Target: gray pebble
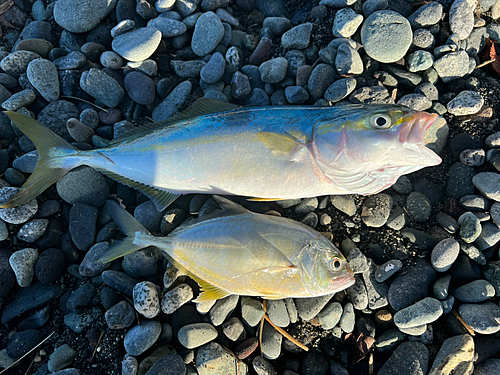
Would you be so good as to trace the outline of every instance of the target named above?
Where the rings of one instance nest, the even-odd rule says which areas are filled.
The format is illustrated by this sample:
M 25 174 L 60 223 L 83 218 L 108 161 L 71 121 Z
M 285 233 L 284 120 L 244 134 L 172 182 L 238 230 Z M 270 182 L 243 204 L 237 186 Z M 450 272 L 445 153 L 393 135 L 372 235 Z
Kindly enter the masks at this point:
M 187 284 L 181 284 L 166 292 L 161 302 L 161 310 L 166 314 L 171 314 L 182 306 L 188 302 L 193 299 L 193 291 L 191 287 Z
M 98 209 L 95 207 L 82 203 L 76 203 L 70 208 L 69 219 L 69 231 L 72 241 L 79 250 L 88 251 L 94 242 L 96 234 L 96 228 Z
M 178 36 L 184 34 L 187 30 L 187 26 L 183 22 L 165 17 L 157 17 L 151 21 L 151 26 L 159 30 L 162 34 L 162 38 L 169 38 Z
M 354 274 L 361 273 L 365 272 L 369 270 L 369 266 L 368 261 L 366 257 L 358 248 L 355 248 L 351 250 L 347 256 L 347 259 L 354 273 Z
M 335 63 L 336 69 L 339 75 L 353 75 L 362 74 L 364 67 L 361 58 L 358 52 L 348 44 L 341 44 L 337 50 L 337 54 L 335 59 Z
M 196 22 L 195 29 L 194 28 L 191 44 L 191 48 L 195 54 L 202 57 L 212 52 L 223 38 L 224 34 L 224 28 L 220 19 L 215 13 L 210 11 L 202 14 Z
M 34 91 L 30 89 L 26 89 L 16 93 L 9 97 L 8 99 L 1 103 L 3 109 L 10 111 L 17 111 L 19 108 L 28 106 L 36 99 L 36 95 Z
M 368 0 L 363 3 L 363 7 L 362 8 L 363 12 L 366 17 L 370 16 L 373 13 L 377 11 L 384 10 L 387 8 L 388 4 L 388 0 Z
M 267 307 L 267 314 L 270 319 L 273 323 L 279 327 L 286 327 L 290 324 L 290 320 L 284 300 L 268 300 Z
M 413 36 L 410 24 L 406 19 L 398 13 L 391 10 L 383 10 L 372 13 L 365 21 L 361 29 L 361 41 L 368 56 L 379 62 L 388 63 L 395 62 L 402 58 L 408 50 L 413 40 Z
M 296 49 L 301 50 L 307 48 L 309 45 L 310 35 L 313 27 L 312 23 L 304 23 L 294 27 L 283 34 L 281 38 L 281 42 L 284 49 Z
M 106 252 L 109 245 L 108 242 L 100 242 L 93 245 L 86 253 L 79 267 L 79 274 L 85 277 L 90 277 L 98 275 L 109 267 L 111 263 L 102 263 L 98 261 Z
M 417 342 L 404 342 L 398 346 L 391 356 L 383 365 L 379 370 L 378 375 L 404 374 L 413 375 L 419 375 L 427 373 L 429 362 L 429 352 L 427 348 L 423 343 Z M 416 369 L 413 371 L 407 371 L 410 369 Z
M 296 305 L 298 314 L 303 320 L 308 321 L 314 318 L 323 308 L 329 301 L 332 297 L 332 295 L 323 296 L 308 298 L 298 298 L 294 300 Z
M 378 337 L 376 342 L 374 345 L 377 351 L 381 353 L 388 353 L 393 351 L 398 345 L 400 343 L 406 339 L 407 335 L 402 332 L 396 328 L 394 328 L 384 332 Z
M 179 330 L 178 335 L 179 342 L 185 347 L 189 349 L 193 349 L 201 346 L 215 339 L 218 335 L 217 331 L 211 324 L 207 323 L 195 323 L 193 324 L 189 324 L 184 326 Z
M 162 35 L 158 29 L 151 27 L 145 27 L 125 32 L 117 36 L 116 36 L 112 43 L 112 49 L 117 53 L 127 60 L 136 62 L 145 60 L 151 56 L 156 50 L 161 41 Z
M 500 174 L 491 172 L 482 172 L 475 175 L 472 179 L 473 184 L 484 196 L 488 198 L 496 201 L 500 201 Z
M 335 37 L 342 37 L 349 38 L 357 31 L 358 27 L 362 24 L 363 20 L 363 16 L 354 12 L 351 8 L 342 8 L 335 14 L 332 31 Z
M 452 217 L 442 212 L 441 212 L 436 215 L 436 219 L 437 221 L 448 233 L 453 234 L 457 232 L 459 228 L 457 221 Z
M 25 288 L 31 285 L 34 273 L 35 264 L 38 258 L 38 250 L 31 248 L 25 248 L 17 251 L 12 254 L 9 259 L 9 263 L 16 277 L 18 283 L 21 287 Z
M 130 31 L 134 29 L 135 27 L 135 22 L 132 20 L 128 19 L 120 21 L 116 26 L 115 26 L 111 29 L 110 33 L 113 38 L 115 38 L 119 35 Z
M 139 356 L 151 347 L 156 342 L 160 335 L 162 327 L 160 322 L 156 321 L 147 320 L 141 322 L 141 325 L 137 325 L 131 328 L 127 333 L 124 338 L 123 342 L 126 352 L 130 355 L 135 356 Z
M 287 101 L 291 104 L 299 104 L 303 103 L 309 98 L 309 94 L 308 93 L 303 87 L 299 86 L 289 86 L 285 88 L 285 94 Z
M 486 260 L 482 252 L 475 246 L 474 245 L 463 242 L 461 242 L 460 245 L 461 250 L 472 260 L 481 265 L 486 265 Z
M 451 280 L 452 276 L 450 275 L 446 275 L 436 281 L 433 285 L 433 293 L 434 297 L 438 299 L 443 300 L 447 299 L 449 294 L 449 287 Z
M 27 71 L 27 76 L 30 82 L 37 90 L 41 94 L 43 98 L 50 102 L 58 100 L 60 92 L 59 83 L 59 79 L 56 67 L 50 60 L 42 59 L 35 59 L 28 64 Z
M 416 10 L 408 19 L 412 27 L 416 29 L 429 26 L 436 24 L 440 21 L 443 11 L 443 6 L 439 2 L 435 1 L 425 4 Z
M 68 119 L 66 126 L 69 134 L 76 142 L 91 143 L 92 137 L 94 135 L 94 131 L 90 128 L 75 118 L 70 118 L 72 119 Z
M 488 211 L 490 208 L 490 204 L 488 200 L 484 197 L 479 195 L 467 195 L 460 198 L 459 203 L 464 209 L 472 211 Z
M 19 240 L 31 243 L 35 242 L 38 239 L 44 234 L 49 224 L 49 220 L 45 219 L 34 219 L 22 226 L 20 230 L 18 231 L 17 236 Z
M 324 94 L 324 98 L 329 101 L 335 103 L 347 97 L 356 87 L 357 82 L 355 78 L 351 77 L 343 78 L 336 81 L 331 84 L 327 89 Z
M 214 84 L 220 80 L 224 74 L 225 70 L 225 62 L 224 58 L 221 53 L 215 52 L 210 59 L 206 65 L 202 68 L 200 72 L 200 76 L 206 83 L 210 84 Z
M 474 15 L 473 10 L 471 6 L 467 0 L 455 0 L 452 5 L 449 11 L 450 28 L 452 32 L 457 34 L 459 40 L 463 40 L 467 38 L 470 34 L 473 29 L 474 25 Z
M 153 111 L 152 116 L 153 120 L 157 122 L 165 120 L 171 117 L 178 112 L 180 108 L 184 103 L 191 91 L 192 85 L 190 81 L 184 81 L 175 87 L 172 91 Z
M 160 312 L 160 300 L 158 290 L 155 284 L 151 282 L 147 281 L 137 283 L 134 287 L 133 292 L 133 296 L 134 306 L 135 310 L 145 317 L 149 319 L 156 317 Z
M 53 14 L 55 22 L 64 29 L 72 33 L 82 33 L 90 31 L 100 23 L 116 5 L 116 1 L 96 0 L 84 0 L 80 1 L 68 0 L 63 0 L 56 3 L 53 9 Z
M 324 330 L 329 330 L 335 327 L 339 323 L 343 313 L 343 309 L 341 304 L 337 302 L 333 302 L 327 304 L 317 315 L 318 320 Z
M 483 251 L 497 244 L 500 240 L 500 229 L 495 225 L 489 222 L 487 222 L 482 224 L 482 230 L 480 235 L 473 244 L 481 251 Z
M 176 60 L 172 60 L 170 64 L 172 68 L 177 75 L 182 78 L 193 78 L 199 76 L 201 69 L 207 64 L 203 61 L 195 60 L 186 61 Z
M 451 238 L 447 238 L 442 240 L 436 245 L 432 251 L 431 257 L 431 261 L 432 265 L 436 271 L 440 272 L 444 272 L 448 270 L 453 264 L 459 255 L 460 247 L 459 243 L 455 239 Z
M 229 352 L 216 342 L 211 342 L 199 348 L 196 353 L 195 361 L 197 370 L 200 375 L 207 374 L 221 375 L 226 374 L 234 374 L 241 373 L 243 374 L 248 372 L 247 365 L 243 362 L 238 361 L 233 354 Z
M 34 216 L 38 209 L 38 204 L 35 198 L 22 205 L 16 207 L 10 208 L 6 208 L 0 209 L 0 219 L 7 223 L 14 224 L 20 224 L 24 223 Z M 10 187 L 4 187 L 0 189 L 0 202 L 4 203 L 11 199 L 14 195 L 20 191 L 20 188 Z
M 121 56 L 115 52 L 111 51 L 104 51 L 100 56 L 100 61 L 103 66 L 110 69 L 117 70 L 121 69 L 124 64 L 124 62 Z
M 376 266 L 374 262 L 369 258 L 369 270 L 362 274 L 368 297 L 368 307 L 373 310 L 378 309 L 384 307 L 388 305 L 388 293 L 389 289 L 386 283 L 381 283 L 377 282 L 374 275 L 376 270 Z
M 492 284 L 485 280 L 480 279 L 461 286 L 454 291 L 453 294 L 456 299 L 462 302 L 471 303 L 479 303 L 494 297 L 495 295 L 495 289 Z
M 445 373 L 452 362 L 455 369 L 462 369 L 463 373 L 472 373 L 473 362 L 475 351 L 473 338 L 468 334 L 463 335 L 453 336 L 445 340 L 435 358 L 431 369 L 431 373 Z M 476 372 L 474 368 L 474 373 Z
M 26 72 L 28 66 L 30 62 L 36 59 L 40 59 L 42 57 L 34 52 L 23 50 L 13 52 L 4 58 L 0 62 L 0 68 L 6 73 L 16 78 L 23 73 Z
M 226 319 L 235 309 L 239 299 L 239 295 L 231 295 L 217 301 L 213 308 L 210 311 L 210 318 L 214 326 L 218 326 L 222 324 Z
M 282 344 L 283 336 L 277 331 L 267 322 L 264 323 L 262 338 L 262 348 L 263 356 L 268 359 L 274 359 L 278 358 L 281 353 L 281 348 Z
M 138 371 L 139 366 L 138 362 L 136 358 L 127 354 L 126 354 L 122 361 L 122 375 L 136 375 Z
M 59 371 L 68 367 L 73 363 L 78 353 L 67 344 L 63 344 L 55 349 L 53 353 L 49 357 L 47 365 L 48 370 L 52 373 Z
M 453 296 L 449 296 L 448 298 L 442 301 L 441 301 L 443 308 L 443 315 L 446 315 L 450 313 L 453 308 L 455 302 L 455 298 Z
M 403 264 L 400 260 L 396 259 L 392 259 L 387 262 L 377 267 L 375 272 L 374 275 L 377 282 L 381 283 L 385 281 L 400 270 L 403 266 Z
M 355 317 L 353 305 L 352 303 L 347 303 L 344 307 L 342 315 L 339 324 L 341 328 L 344 332 L 349 333 L 353 332 L 355 324 Z
M 314 100 L 317 100 L 321 98 L 329 86 L 334 80 L 337 74 L 335 70 L 329 64 L 320 63 L 313 69 L 309 77 L 308 82 L 308 90 Z
M 310 212 L 312 212 L 318 207 L 318 203 L 319 203 L 317 198 L 313 197 L 314 198 L 305 198 L 296 206 L 295 207 L 295 212 L 299 215 L 304 215 Z
M 86 313 L 79 314 L 72 312 L 64 316 L 64 324 L 77 334 L 81 334 L 85 330 L 95 321 L 95 317 Z
M 233 76 L 230 83 L 231 92 L 232 96 L 236 99 L 243 99 L 249 95 L 251 91 L 251 87 L 249 79 L 246 75 L 238 71 L 236 71 Z
M 91 69 L 82 73 L 80 80 L 80 87 L 86 92 L 106 105 L 112 108 L 116 107 L 121 101 L 124 95 L 124 91 L 116 80 L 102 71 L 91 67 Z
M 423 194 L 419 192 L 411 192 L 407 198 L 406 203 L 406 208 L 409 215 L 417 222 L 421 223 L 425 222 L 429 219 L 431 212 L 432 208 L 431 203 L 427 197 Z
M 415 72 L 424 71 L 432 67 L 434 62 L 434 57 L 430 52 L 422 50 L 417 50 L 409 55 L 407 58 L 407 67 L 410 72 Z
M 349 299 L 352 303 L 355 310 L 365 310 L 368 306 L 369 301 L 368 300 L 368 296 L 366 287 L 361 276 L 362 275 L 355 275 L 355 282 L 353 285 L 346 289 L 346 292 L 349 297 Z
M 465 90 L 457 95 L 454 99 L 447 103 L 447 109 L 449 113 L 458 116 L 470 115 L 478 113 L 484 104 L 484 100 L 481 95 L 473 91 Z
M 267 61 L 263 63 L 259 66 L 260 76 L 261 74 L 261 80 L 266 83 L 275 83 L 279 82 L 285 78 L 286 73 L 288 65 L 288 61 L 283 57 L 278 57 Z
M 242 296 L 241 299 L 241 315 L 243 320 L 248 326 L 253 327 L 257 325 L 261 320 L 264 313 L 263 306 L 262 308 L 262 303 L 258 300 L 250 297 Z
M 232 317 L 224 322 L 221 327 L 224 335 L 232 341 L 236 342 L 240 342 L 246 340 L 246 333 L 245 328 L 242 322 L 236 317 Z
M 390 213 L 393 204 L 391 196 L 384 193 L 380 193 L 375 195 L 369 196 L 363 203 L 362 207 L 361 218 L 366 225 L 370 227 L 382 227 L 386 223 Z
M 458 221 L 459 227 L 460 225 L 460 230 L 459 234 L 461 239 L 466 243 L 472 243 L 478 238 L 481 233 L 482 229 L 480 221 L 472 212 L 466 212 L 459 217 Z
M 397 312 L 394 316 L 394 322 L 397 327 L 403 329 L 416 327 L 436 321 L 443 313 L 442 304 L 436 299 L 428 297 Z
M 500 147 L 500 132 L 496 132 L 488 136 L 485 140 L 485 146 L 489 148 Z
M 266 17 L 263 22 L 263 27 L 265 28 L 269 28 L 273 34 L 273 35 L 278 36 L 280 36 L 285 32 L 290 29 L 291 25 L 291 23 L 289 19 L 284 17 Z
M 490 212 L 491 218 L 494 223 L 498 226 L 500 226 L 500 204 L 499 202 L 495 202 L 491 207 Z
M 78 51 L 70 51 L 67 55 L 60 57 L 53 61 L 53 63 L 57 68 L 60 71 L 76 69 L 80 69 L 84 67 L 87 63 L 87 59 L 85 55 Z
M 490 301 L 482 304 L 464 304 L 460 305 L 458 311 L 463 320 L 477 333 L 486 334 L 492 334 L 498 332 L 500 329 L 500 307 Z
M 473 184 L 475 172 L 474 168 L 470 166 L 466 166 L 458 161 L 457 163 L 453 164 L 449 170 L 449 177 L 446 190 L 447 195 L 454 198 L 460 198 L 465 195 L 474 194 L 474 185 Z
M 464 51 L 460 51 L 456 52 L 451 52 L 446 54 L 434 62 L 433 66 L 439 76 L 444 83 L 447 83 L 454 80 L 464 76 L 469 73 L 469 58 L 468 54 Z

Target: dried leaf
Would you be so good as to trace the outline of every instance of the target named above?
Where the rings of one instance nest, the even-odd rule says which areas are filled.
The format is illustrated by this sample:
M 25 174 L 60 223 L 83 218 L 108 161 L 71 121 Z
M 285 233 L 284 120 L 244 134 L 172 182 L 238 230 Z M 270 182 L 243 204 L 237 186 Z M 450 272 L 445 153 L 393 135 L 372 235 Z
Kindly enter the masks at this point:
M 357 363 L 364 359 L 370 352 L 371 348 L 375 342 L 374 338 L 370 336 L 366 336 L 362 333 L 358 333 L 360 334 L 356 337 L 352 334 L 346 335 L 346 342 L 349 346 L 351 350 L 350 351 L 350 361 L 352 364 Z
M 9 10 L 12 5 L 14 4 L 14 0 L 5 0 L 0 2 L 0 15 L 4 14 L 7 10 Z
M 497 54 L 495 45 L 499 42 L 488 38 L 486 38 L 486 45 L 482 54 L 481 53 L 481 57 L 484 62 L 492 61 L 489 65 L 493 75 L 497 78 L 500 78 L 500 60 Z

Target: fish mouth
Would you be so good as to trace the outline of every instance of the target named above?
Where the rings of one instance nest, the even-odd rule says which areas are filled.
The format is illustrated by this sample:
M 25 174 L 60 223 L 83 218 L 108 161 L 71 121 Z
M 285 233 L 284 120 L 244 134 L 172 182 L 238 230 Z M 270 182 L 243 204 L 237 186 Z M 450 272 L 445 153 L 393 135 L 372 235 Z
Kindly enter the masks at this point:
M 334 292 L 338 292 L 347 288 L 351 286 L 355 283 L 355 279 L 353 274 L 351 270 L 348 276 L 344 276 L 334 279 L 332 279 L 331 284 L 331 289 L 336 291 Z
M 408 119 L 407 125 L 402 128 L 399 136 L 399 140 L 403 143 L 410 143 L 415 144 L 424 145 L 424 138 L 426 133 L 432 125 L 437 119 L 438 115 L 434 113 L 419 112 Z

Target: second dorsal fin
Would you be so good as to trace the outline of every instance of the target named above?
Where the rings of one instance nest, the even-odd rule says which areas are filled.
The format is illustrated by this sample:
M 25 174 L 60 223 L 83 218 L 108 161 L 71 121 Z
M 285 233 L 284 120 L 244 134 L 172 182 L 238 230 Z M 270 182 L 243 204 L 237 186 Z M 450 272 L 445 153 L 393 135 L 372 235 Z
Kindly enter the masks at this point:
M 136 139 L 155 131 L 174 126 L 180 122 L 200 116 L 232 110 L 241 107 L 237 105 L 209 98 L 202 98 L 198 100 L 184 112 L 172 118 L 159 122 L 147 124 L 133 129 L 122 135 L 114 139 L 110 144 L 111 146 Z

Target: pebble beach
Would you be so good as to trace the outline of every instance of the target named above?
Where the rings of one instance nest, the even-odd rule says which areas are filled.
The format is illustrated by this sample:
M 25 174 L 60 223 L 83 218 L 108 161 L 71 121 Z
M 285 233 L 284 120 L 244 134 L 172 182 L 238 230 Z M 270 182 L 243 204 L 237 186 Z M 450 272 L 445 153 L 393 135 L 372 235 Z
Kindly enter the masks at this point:
M 272 202 L 254 202 L 232 197 L 251 211 L 283 216 L 306 224 L 328 237 L 343 252 L 355 274 L 356 284 L 331 296 L 275 300 L 233 295 L 217 301 L 194 304 L 199 285 L 170 264 L 156 248 L 146 248 L 104 265 L 98 261 L 114 240 L 124 238 L 107 209 L 106 200 L 117 200 L 150 232 L 164 237 L 184 222 L 210 214 L 219 207 L 210 195 L 184 195 L 160 213 L 146 196 L 85 166 L 72 170 L 41 195 L 20 207 L 0 209 L 0 374 L 25 375 L 245 375 L 397 375 L 500 374 L 500 124 L 500 63 L 495 61 L 500 35 L 500 0 L 442 0 L 429 2 L 398 0 L 7 0 L 0 3 L 0 102 L 2 109 L 28 114 L 81 150 L 105 148 L 112 140 L 140 126 L 174 117 L 202 97 L 248 106 L 394 103 L 440 115 L 426 136 L 427 145 L 444 160 L 440 165 L 403 176 L 390 188 L 372 196 L 327 196 Z M 11 199 L 33 171 L 39 157 L 33 143 L 0 113 L 0 203 Z M 262 319 L 265 311 L 270 320 L 309 348 L 304 351 Z

